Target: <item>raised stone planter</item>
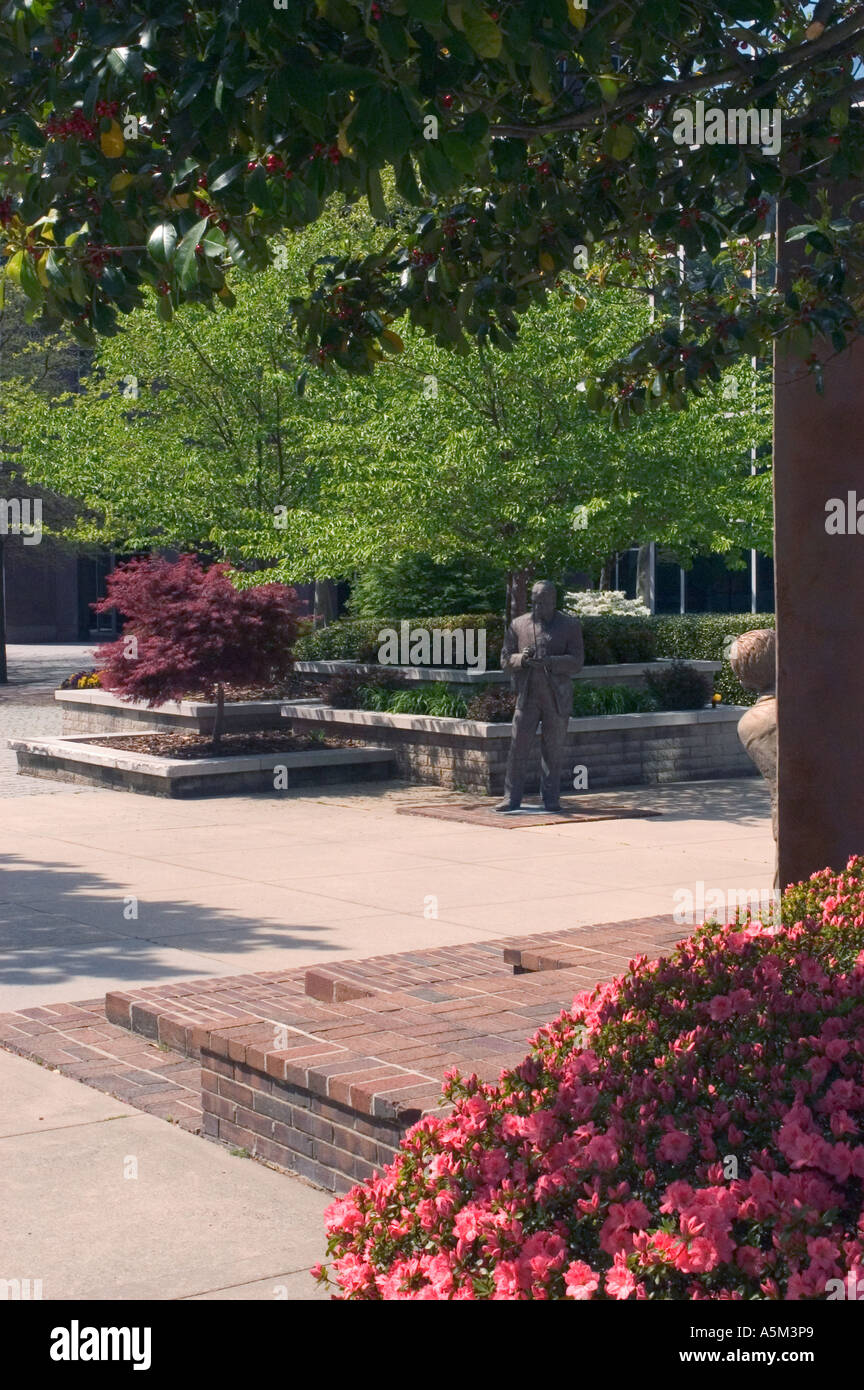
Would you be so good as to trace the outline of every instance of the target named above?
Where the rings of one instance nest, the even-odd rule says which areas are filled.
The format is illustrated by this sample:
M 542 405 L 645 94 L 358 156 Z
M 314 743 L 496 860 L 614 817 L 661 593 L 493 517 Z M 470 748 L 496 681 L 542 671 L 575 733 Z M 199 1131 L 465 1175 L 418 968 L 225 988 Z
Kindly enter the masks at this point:
M 274 768 L 285 767 L 287 788 L 360 780 L 384 780 L 395 775 L 394 752 L 371 741 L 369 746 L 358 748 L 315 749 L 293 753 L 281 752 L 214 758 L 176 760 L 88 743 L 69 737 L 43 739 L 15 739 L 8 742 L 17 754 L 19 773 L 73 783 L 138 792 L 175 798 L 274 791 Z M 118 737 L 129 737 L 127 729 Z
M 562 789 L 570 790 L 575 765 L 587 768 L 587 789 L 755 775 L 755 770 L 737 738 L 737 722 L 744 711 L 740 707 L 724 706 L 696 711 L 630 714 L 569 720 Z M 414 781 L 496 795 L 502 793 L 512 725 L 456 719 L 339 709 L 324 705 L 304 706 L 291 702 L 282 707 L 298 735 L 316 727 L 340 737 L 372 742 L 392 749 L 400 775 Z M 539 736 L 529 766 L 527 790 L 539 787 Z
M 481 672 L 467 668 L 383 665 L 346 660 L 299 662 L 293 668 L 299 674 L 323 677 L 349 671 L 373 677 L 386 673 L 397 677 L 400 683 L 408 685 L 419 682 L 443 682 L 468 685 L 505 684 L 511 679 L 508 673 L 496 668 Z M 585 666 L 577 676 L 577 680 L 599 685 L 623 685 L 633 688 L 646 688 L 645 669 L 658 670 L 673 663 L 670 658 L 648 662 Z M 688 665 L 711 676 L 722 667 L 722 661 L 700 660 L 687 661 Z
M 63 711 L 63 734 L 117 732 L 135 733 L 153 729 L 186 731 L 206 735 L 212 734 L 216 708 L 215 702 L 191 701 L 169 702 L 151 709 L 143 702 L 123 700 L 109 692 L 100 689 L 60 690 L 55 692 L 55 700 Z M 280 713 L 284 700 L 268 700 L 225 703 L 225 732 L 246 732 L 274 728 L 285 729 Z M 317 703 L 302 699 L 294 703 Z

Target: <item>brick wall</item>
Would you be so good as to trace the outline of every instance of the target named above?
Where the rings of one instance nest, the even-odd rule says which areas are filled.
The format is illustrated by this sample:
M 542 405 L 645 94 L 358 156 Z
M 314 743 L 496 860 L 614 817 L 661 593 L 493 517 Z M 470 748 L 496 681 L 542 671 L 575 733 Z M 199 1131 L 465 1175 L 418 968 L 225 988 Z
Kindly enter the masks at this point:
M 401 1139 L 414 1119 L 393 1123 L 366 1115 L 302 1087 L 264 1074 L 244 1062 L 230 1060 L 202 1048 L 203 1134 L 246 1151 L 252 1156 L 302 1176 L 331 1192 L 345 1192 L 357 1181 L 371 1177 L 383 1164 L 391 1162 Z
M 625 786 L 755 775 L 755 770 L 738 739 L 736 722 L 727 718 L 716 721 L 570 731 L 567 739 L 561 790 L 570 789 L 576 764 L 587 766 L 589 791 Z M 502 794 L 509 746 L 509 737 L 486 737 L 375 725 L 370 727 L 336 720 L 321 726 L 333 735 L 393 748 L 399 775 L 409 780 L 494 795 Z M 538 736 L 529 764 L 527 790 L 532 791 L 539 787 L 540 740 Z M 291 723 L 297 733 L 309 729 L 309 720 L 295 720 Z

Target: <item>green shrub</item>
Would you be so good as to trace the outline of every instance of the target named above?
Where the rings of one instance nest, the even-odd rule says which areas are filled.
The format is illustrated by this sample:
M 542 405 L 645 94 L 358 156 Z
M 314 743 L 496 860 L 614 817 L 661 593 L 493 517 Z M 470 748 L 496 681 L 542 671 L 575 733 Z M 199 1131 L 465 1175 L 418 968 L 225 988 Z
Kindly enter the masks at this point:
M 724 668 L 715 675 L 715 688 L 723 697 L 724 702 L 735 705 L 752 705 L 756 698 L 755 693 L 743 689 L 729 666 L 727 639 L 757 628 L 774 628 L 776 616 L 772 613 L 755 614 L 699 614 L 656 616 L 650 620 L 656 635 L 656 657 L 681 658 L 687 660 L 724 660 Z
M 352 619 L 340 619 L 330 625 L 302 634 L 297 640 L 294 647 L 295 659 L 303 661 L 355 660 L 365 662 L 376 661 L 378 646 L 378 633 L 382 624 L 368 620 Z
M 646 669 L 645 675 L 649 693 L 655 697 L 658 708 L 666 710 L 694 710 L 704 708 L 712 692 L 712 682 L 709 676 L 683 661 L 673 660 L 670 665 L 654 670 Z
M 438 684 L 417 689 L 401 690 L 395 693 L 390 700 L 388 708 L 393 713 L 399 713 L 425 715 L 436 717 L 465 718 L 467 709 L 467 702 L 464 695 L 443 684 Z
M 743 689 L 731 671 L 726 654 L 727 640 L 753 628 L 774 627 L 774 614 L 718 614 L 664 615 L 647 618 L 612 616 L 582 618 L 586 665 L 648 662 L 661 658 L 724 660 L 724 668 L 716 674 L 715 687 L 728 704 L 751 705 L 756 695 Z M 346 618 L 300 637 L 294 646 L 297 660 L 352 660 L 376 662 L 379 643 L 378 634 L 383 628 L 398 625 L 397 619 Z M 503 618 L 493 612 L 479 612 L 410 618 L 412 625 L 433 629 L 486 628 L 487 667 L 498 668 L 505 627 Z
M 647 691 L 624 685 L 592 685 L 587 682 L 577 682 L 574 687 L 573 710 L 573 717 L 580 718 L 654 711 L 658 708 L 657 703 Z
M 635 663 L 654 660 L 655 654 L 655 637 L 650 617 L 610 616 L 589 616 L 581 619 L 584 639 L 586 665 L 604 665 L 628 662 Z
M 472 698 L 467 707 L 467 718 L 486 723 L 502 723 L 511 722 L 514 716 L 516 699 L 515 691 L 504 685 L 494 685 L 483 688 Z
M 378 706 L 363 704 L 363 698 L 370 688 L 370 677 L 355 670 L 345 669 L 321 681 L 317 689 L 318 696 L 326 703 L 336 708 L 375 708 Z M 395 678 L 386 672 L 386 668 L 382 668 L 381 678 L 375 681 L 374 688 L 383 696 L 392 692 L 395 687 Z
M 326 627 L 301 636 L 294 645 L 295 658 L 302 661 L 353 660 L 376 663 L 379 646 L 379 633 L 386 628 L 398 627 L 399 620 L 386 618 L 372 619 L 342 618 Z M 498 667 L 504 632 L 504 619 L 497 614 L 480 612 L 444 615 L 411 619 L 412 626 L 445 631 L 456 631 L 462 629 L 486 629 L 486 660 L 489 667 Z
M 428 555 L 416 554 L 403 557 L 390 564 L 374 565 L 360 572 L 353 586 L 348 611 L 361 618 L 370 619 L 380 614 L 388 614 L 391 622 L 405 619 L 416 620 L 438 614 L 457 615 L 469 612 L 504 610 L 507 572 L 480 556 L 465 556 L 437 564 Z

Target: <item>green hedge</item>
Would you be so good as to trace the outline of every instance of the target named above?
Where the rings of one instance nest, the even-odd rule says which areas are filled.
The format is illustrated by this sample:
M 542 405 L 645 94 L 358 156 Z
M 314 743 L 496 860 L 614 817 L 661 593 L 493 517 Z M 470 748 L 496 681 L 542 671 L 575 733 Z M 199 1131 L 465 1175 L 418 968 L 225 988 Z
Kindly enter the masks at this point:
M 378 635 L 384 628 L 394 628 L 399 632 L 399 622 L 387 619 L 358 619 L 342 618 L 327 627 L 301 636 L 295 645 L 295 655 L 298 660 L 356 660 L 366 662 L 376 662 L 379 644 Z M 475 613 L 410 619 L 412 627 L 453 632 L 460 629 L 486 629 L 486 661 L 489 668 L 499 667 L 504 631 L 504 619 L 495 613 Z
M 755 628 L 774 627 L 773 613 L 755 614 L 704 614 L 657 616 L 649 618 L 615 617 L 586 617 L 583 621 L 586 665 L 648 662 L 658 658 L 725 660 L 725 639 Z M 294 649 L 298 660 L 328 660 L 347 659 L 371 663 L 377 659 L 378 635 L 383 628 L 397 626 L 392 620 L 344 619 L 299 638 Z M 412 619 L 412 626 L 433 629 L 486 628 L 488 669 L 498 668 L 504 632 L 504 619 L 495 613 L 479 613 Z M 715 680 L 715 687 L 727 704 L 752 704 L 756 696 L 743 690 L 726 661 Z
M 724 667 L 716 674 L 714 685 L 726 704 L 751 705 L 757 699 L 754 692 L 744 690 L 733 673 L 728 663 L 726 639 L 757 628 L 774 628 L 776 616 L 772 613 L 750 614 L 726 614 L 701 614 L 656 616 L 650 620 L 656 635 L 656 655 L 660 658 L 682 658 L 686 660 L 724 660 Z
M 655 660 L 655 638 L 650 618 L 619 616 L 587 616 L 581 619 L 584 640 L 586 665 L 606 665 L 611 664 L 645 662 Z

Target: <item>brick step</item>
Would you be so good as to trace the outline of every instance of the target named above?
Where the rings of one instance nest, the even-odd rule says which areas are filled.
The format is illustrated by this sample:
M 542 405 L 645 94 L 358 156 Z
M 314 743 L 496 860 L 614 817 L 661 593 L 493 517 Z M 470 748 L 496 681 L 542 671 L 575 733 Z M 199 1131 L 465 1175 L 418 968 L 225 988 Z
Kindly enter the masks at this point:
M 313 1181 L 331 1191 L 343 1191 L 391 1160 L 405 1131 L 423 1114 L 438 1109 L 443 1073 L 451 1067 L 491 1080 L 524 1057 L 531 1035 L 570 1004 L 576 993 L 624 971 L 632 957 L 664 955 L 684 932 L 665 915 L 538 935 L 339 962 L 326 966 L 208 979 L 110 992 L 103 999 L 35 1008 L 0 1016 L 0 1044 L 139 1107 Z

